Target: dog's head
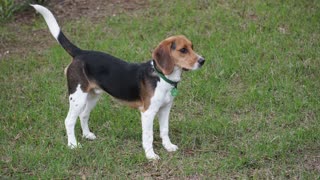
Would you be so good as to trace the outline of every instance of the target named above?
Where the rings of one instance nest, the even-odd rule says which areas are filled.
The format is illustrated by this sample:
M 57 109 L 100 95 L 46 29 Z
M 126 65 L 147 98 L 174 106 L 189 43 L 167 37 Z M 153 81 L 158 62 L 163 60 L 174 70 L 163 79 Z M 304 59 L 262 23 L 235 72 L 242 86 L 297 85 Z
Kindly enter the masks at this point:
M 199 55 L 193 50 L 193 46 L 190 40 L 189 40 L 184 36 L 180 35 L 178 36 L 173 36 L 166 39 L 161 42 L 160 43 L 156 48 L 153 53 L 152 56 L 156 63 L 157 67 L 166 75 L 168 75 L 172 73 L 175 66 L 179 66 L 178 67 L 183 69 L 184 70 L 194 70 L 198 69 L 204 64 L 205 60 L 204 58 Z

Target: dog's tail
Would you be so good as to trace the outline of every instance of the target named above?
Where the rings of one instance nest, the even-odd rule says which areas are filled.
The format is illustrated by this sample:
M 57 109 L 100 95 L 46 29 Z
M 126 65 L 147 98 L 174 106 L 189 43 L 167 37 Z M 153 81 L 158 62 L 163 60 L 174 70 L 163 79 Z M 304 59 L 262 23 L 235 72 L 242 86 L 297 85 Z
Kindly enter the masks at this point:
M 44 18 L 46 22 L 51 33 L 54 37 L 69 54 L 73 57 L 81 53 L 82 50 L 69 41 L 63 33 L 60 28 L 53 14 L 46 8 L 40 5 L 33 4 L 29 4 L 36 9 L 36 11 L 40 13 Z

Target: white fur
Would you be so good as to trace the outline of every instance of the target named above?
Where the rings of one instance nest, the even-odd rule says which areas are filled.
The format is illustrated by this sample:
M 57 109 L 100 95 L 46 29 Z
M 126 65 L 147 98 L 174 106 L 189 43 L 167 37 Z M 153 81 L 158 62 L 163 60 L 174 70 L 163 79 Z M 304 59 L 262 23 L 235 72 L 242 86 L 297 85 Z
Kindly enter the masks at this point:
M 160 136 L 162 139 L 162 143 L 165 149 L 170 152 L 175 151 L 179 148 L 176 145 L 172 144 L 169 135 L 169 118 L 170 110 L 172 106 L 174 97 L 171 95 L 172 85 L 160 78 L 155 89 L 154 94 L 150 101 L 151 101 L 150 105 L 146 111 L 141 112 L 142 130 L 142 143 L 147 159 L 159 159 L 159 156 L 153 151 L 153 120 L 158 113 L 160 129 Z M 96 89 L 88 93 L 82 91 L 80 83 L 76 89 L 76 91 L 69 96 L 69 109 L 68 114 L 65 120 L 65 124 L 68 140 L 68 145 L 70 148 L 81 147 L 76 140 L 74 129 L 78 117 L 80 117 L 81 127 L 82 127 L 83 137 L 92 140 L 96 139 L 96 136 L 89 129 L 88 122 L 91 110 L 93 109 L 100 97 L 103 91 L 100 89 Z M 31 5 L 43 16 L 52 34 L 57 40 L 60 33 L 60 28 L 53 14 L 45 7 L 38 5 Z M 175 67 L 173 72 L 165 77 L 173 81 L 180 81 L 181 77 L 182 69 L 178 67 Z M 197 61 L 191 70 L 196 70 L 202 66 Z M 198 55 L 199 58 L 202 57 Z
M 57 40 L 58 36 L 60 32 L 60 28 L 53 14 L 46 8 L 40 5 L 35 5 L 29 4 L 36 9 L 36 11 L 40 13 L 44 18 L 52 35 L 53 35 L 56 40 Z
M 155 90 L 154 95 L 151 99 L 150 107 L 145 111 L 141 112 L 142 130 L 142 141 L 143 147 L 145 151 L 146 157 L 151 160 L 160 159 L 158 155 L 154 152 L 153 147 L 153 122 L 156 115 L 158 114 L 159 118 L 160 132 L 160 136 L 162 139 L 162 143 L 165 149 L 170 152 L 175 151 L 179 148 L 176 145 L 172 144 L 169 135 L 169 115 L 172 105 L 174 97 L 171 94 L 171 90 L 173 86 L 169 84 L 162 79 L 160 79 Z M 65 124 L 68 138 L 68 146 L 71 148 L 82 147 L 77 142 L 74 130 L 76 122 L 79 116 L 83 133 L 83 137 L 92 140 L 96 139 L 96 135 L 89 130 L 88 122 L 91 110 L 93 109 L 99 99 L 101 95 L 102 91 L 94 91 L 90 93 L 86 93 L 82 91 L 80 84 L 79 84 L 75 92 L 69 96 L 69 111 L 67 116 L 65 120 Z M 173 73 L 166 77 L 173 81 L 180 81 L 182 71 L 181 68 L 175 67 Z
M 179 148 L 171 142 L 168 134 L 169 130 L 169 115 L 172 104 L 174 98 L 171 94 L 171 90 L 173 86 L 169 84 L 162 79 L 161 79 L 157 84 L 154 94 L 155 95 L 151 98 L 151 102 L 149 108 L 145 112 L 141 112 L 142 128 L 142 142 L 145 153 L 147 158 L 152 160 L 156 159 L 160 159 L 158 155 L 154 152 L 153 147 L 153 121 L 157 113 L 159 115 L 160 135 L 162 139 L 162 143 L 165 149 L 170 152 L 175 151 Z M 175 81 L 179 81 L 181 77 L 181 72 L 182 72 L 181 68 L 175 67 L 173 73 L 167 76 L 170 80 Z
M 78 85 L 76 91 L 72 94 L 70 94 L 69 99 L 69 111 L 67 116 L 65 120 L 65 125 L 67 133 L 68 141 L 68 146 L 71 148 L 75 148 L 79 146 L 76 139 L 74 130 L 77 118 L 80 117 L 81 125 L 83 133 L 83 137 L 92 140 L 96 139 L 96 136 L 91 132 L 90 131 L 88 126 L 88 122 L 91 110 L 93 109 L 97 102 L 101 94 L 91 93 L 87 93 L 83 92 L 80 86 L 81 85 Z
M 93 140 L 96 139 L 96 135 L 91 132 L 90 131 L 88 126 L 88 122 L 90 114 L 90 113 L 95 106 L 97 102 L 101 96 L 101 91 L 100 94 L 89 93 L 87 97 L 86 105 L 84 109 L 79 116 L 80 118 L 81 125 L 83 133 L 83 137 L 89 139 L 89 140 Z

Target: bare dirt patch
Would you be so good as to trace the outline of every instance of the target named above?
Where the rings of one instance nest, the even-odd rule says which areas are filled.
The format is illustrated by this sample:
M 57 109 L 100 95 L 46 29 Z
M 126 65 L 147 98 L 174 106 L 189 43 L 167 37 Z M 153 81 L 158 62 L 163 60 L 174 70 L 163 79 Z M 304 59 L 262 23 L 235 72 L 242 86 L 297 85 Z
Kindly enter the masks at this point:
M 305 155 L 304 158 L 304 164 L 305 168 L 311 171 L 319 172 L 320 174 L 320 157 L 319 153 L 315 153 L 310 155 Z
M 108 16 L 115 16 L 124 13 L 131 13 L 148 7 L 149 5 L 148 1 L 144 0 L 97 0 L 93 1 L 79 0 L 50 0 L 45 6 L 49 8 L 53 12 L 60 23 L 63 23 L 69 21 L 74 21 L 83 18 L 97 23 Z M 0 60 L 15 55 L 20 56 L 24 56 L 31 51 L 40 51 L 51 46 L 54 42 L 47 29 L 35 30 L 32 26 L 35 20 L 36 14 L 34 10 L 30 7 L 23 11 L 16 14 L 12 21 L 4 24 L 7 29 L 6 32 L 0 35 Z

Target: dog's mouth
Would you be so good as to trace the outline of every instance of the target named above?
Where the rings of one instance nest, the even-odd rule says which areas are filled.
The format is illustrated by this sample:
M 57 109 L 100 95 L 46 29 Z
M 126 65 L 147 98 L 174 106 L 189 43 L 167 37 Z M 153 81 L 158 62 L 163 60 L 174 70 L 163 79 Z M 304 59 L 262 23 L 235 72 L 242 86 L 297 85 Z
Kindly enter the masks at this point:
M 184 71 L 189 71 L 191 69 L 183 68 L 181 69 Z

